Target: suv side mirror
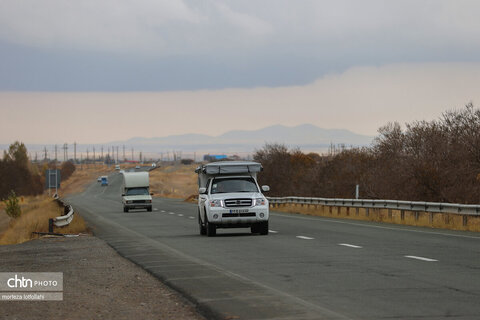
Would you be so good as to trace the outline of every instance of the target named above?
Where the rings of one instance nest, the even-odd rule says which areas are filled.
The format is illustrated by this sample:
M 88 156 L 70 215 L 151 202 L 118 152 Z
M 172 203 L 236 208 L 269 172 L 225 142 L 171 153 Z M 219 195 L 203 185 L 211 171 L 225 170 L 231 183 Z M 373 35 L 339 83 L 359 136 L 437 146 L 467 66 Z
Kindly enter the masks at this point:
M 198 191 L 199 191 L 199 194 L 205 194 L 207 190 L 205 187 L 200 187 Z
M 151 196 L 155 194 L 153 193 L 152 191 L 150 194 Z
M 268 185 L 264 185 L 261 187 L 262 191 L 266 192 L 270 191 L 270 187 Z
M 125 196 L 125 193 L 122 193 L 122 196 Z

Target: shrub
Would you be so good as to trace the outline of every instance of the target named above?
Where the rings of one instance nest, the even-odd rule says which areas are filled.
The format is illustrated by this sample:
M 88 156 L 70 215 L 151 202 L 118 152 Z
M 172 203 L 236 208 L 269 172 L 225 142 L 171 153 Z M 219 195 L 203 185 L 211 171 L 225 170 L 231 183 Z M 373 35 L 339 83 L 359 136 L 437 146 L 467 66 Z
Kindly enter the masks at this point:
M 6 211 L 7 215 L 14 219 L 17 218 L 21 215 L 21 209 L 19 203 L 19 201 L 14 191 L 12 190 L 7 200 L 3 201 L 6 205 Z

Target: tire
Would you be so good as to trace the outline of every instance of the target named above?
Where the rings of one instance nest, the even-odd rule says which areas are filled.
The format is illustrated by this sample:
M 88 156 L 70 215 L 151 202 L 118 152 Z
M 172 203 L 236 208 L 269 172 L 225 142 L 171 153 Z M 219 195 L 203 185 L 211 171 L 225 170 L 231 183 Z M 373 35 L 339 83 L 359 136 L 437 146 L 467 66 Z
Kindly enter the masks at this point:
M 257 224 L 253 224 L 251 227 L 251 233 L 253 234 L 260 233 L 259 225 Z
M 128 212 L 130 210 L 128 208 L 124 206 L 123 210 L 124 212 Z
M 260 222 L 259 229 L 259 233 L 262 235 L 268 235 L 269 231 L 269 226 L 268 221 L 266 221 L 261 223 Z
M 147 208 L 148 213 L 149 212 L 152 212 L 152 207 L 151 206 Z
M 200 213 L 199 211 L 198 213 L 198 219 L 199 229 L 200 235 L 206 235 L 207 232 L 206 229 L 205 225 L 203 225 L 201 220 Z
M 212 237 L 216 235 L 216 226 L 213 224 L 209 223 L 208 218 L 206 217 L 205 221 L 206 234 L 208 237 Z

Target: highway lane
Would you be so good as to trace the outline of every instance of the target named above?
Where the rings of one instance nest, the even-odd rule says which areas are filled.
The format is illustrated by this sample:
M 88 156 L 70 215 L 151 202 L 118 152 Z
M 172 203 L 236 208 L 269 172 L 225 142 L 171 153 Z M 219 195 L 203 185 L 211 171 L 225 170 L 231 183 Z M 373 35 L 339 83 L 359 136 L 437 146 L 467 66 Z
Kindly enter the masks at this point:
M 140 265 L 200 305 L 203 311 L 217 317 L 238 317 L 248 319 L 386 319 L 394 318 L 429 319 L 449 318 L 460 319 L 477 319 L 480 312 L 478 301 L 480 294 L 480 238 L 478 234 L 315 217 L 278 213 L 272 213 L 270 225 L 271 233 L 267 236 L 251 235 L 247 229 L 219 229 L 217 237 L 209 238 L 198 235 L 196 206 L 179 200 L 154 198 L 154 212 L 137 211 L 123 213 L 120 198 L 121 174 L 115 174 L 110 176 L 108 188 L 93 183 L 84 193 L 67 198 L 93 227 L 96 234 L 105 240 L 121 254 Z

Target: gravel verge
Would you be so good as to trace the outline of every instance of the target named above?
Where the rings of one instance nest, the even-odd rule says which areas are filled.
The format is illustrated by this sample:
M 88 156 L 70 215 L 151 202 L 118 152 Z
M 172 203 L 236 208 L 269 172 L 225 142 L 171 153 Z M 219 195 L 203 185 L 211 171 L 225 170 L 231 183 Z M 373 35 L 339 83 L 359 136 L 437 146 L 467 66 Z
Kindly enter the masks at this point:
M 0 319 L 167 319 L 204 319 L 191 303 L 141 268 L 120 256 L 103 241 L 93 236 L 83 235 L 75 238 L 44 238 L 16 245 L 0 246 L 0 272 L 63 272 L 63 301 L 24 302 L 0 301 Z

